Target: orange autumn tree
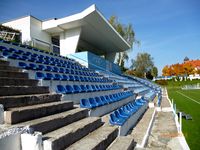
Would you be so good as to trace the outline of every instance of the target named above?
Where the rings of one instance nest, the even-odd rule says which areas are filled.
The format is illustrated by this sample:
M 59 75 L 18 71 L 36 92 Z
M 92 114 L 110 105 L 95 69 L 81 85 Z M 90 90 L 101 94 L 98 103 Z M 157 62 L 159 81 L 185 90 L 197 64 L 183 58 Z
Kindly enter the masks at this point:
M 171 76 L 175 75 L 173 76 L 184 75 L 188 75 L 196 73 L 199 73 L 200 72 L 199 69 L 194 69 L 197 68 L 199 66 L 200 66 L 199 62 L 200 62 L 199 60 L 195 61 L 187 61 L 181 64 L 177 63 L 178 64 L 173 64 L 169 66 L 167 65 L 163 68 L 162 73 L 163 76 Z

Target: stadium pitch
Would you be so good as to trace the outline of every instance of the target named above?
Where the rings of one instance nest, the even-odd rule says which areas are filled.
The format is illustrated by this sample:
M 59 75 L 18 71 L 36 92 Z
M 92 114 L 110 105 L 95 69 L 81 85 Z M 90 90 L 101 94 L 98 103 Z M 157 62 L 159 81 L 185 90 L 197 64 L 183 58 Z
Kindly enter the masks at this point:
M 179 112 L 180 111 L 181 111 L 192 116 L 192 120 L 188 120 L 184 119 L 182 121 L 182 129 L 185 137 L 191 150 L 195 150 L 199 149 L 200 145 L 200 103 L 200 90 L 182 90 L 181 88 L 177 87 L 168 86 L 168 94 L 171 101 L 173 99 Z

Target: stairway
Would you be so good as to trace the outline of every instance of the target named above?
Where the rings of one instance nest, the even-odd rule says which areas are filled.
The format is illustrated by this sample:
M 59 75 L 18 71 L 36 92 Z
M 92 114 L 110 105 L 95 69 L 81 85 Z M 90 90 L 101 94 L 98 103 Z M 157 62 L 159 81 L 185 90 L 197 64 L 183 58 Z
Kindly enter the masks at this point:
M 76 107 L 74 107 L 72 102 L 66 101 L 61 101 L 61 95 L 57 94 L 50 93 L 48 87 L 41 86 L 37 86 L 38 82 L 37 80 L 28 79 L 28 74 L 23 72 L 19 69 L 15 67 L 9 66 L 9 62 L 4 61 L 0 60 L 0 102 L 4 107 L 5 112 L 5 116 L 4 120 L 6 126 L 10 127 L 15 126 L 28 126 L 33 129 L 42 133 L 43 139 L 44 150 L 62 150 L 67 148 L 70 149 L 105 149 L 114 141 L 118 134 L 118 129 L 115 127 L 111 127 L 105 126 L 100 117 L 88 117 L 88 110 Z

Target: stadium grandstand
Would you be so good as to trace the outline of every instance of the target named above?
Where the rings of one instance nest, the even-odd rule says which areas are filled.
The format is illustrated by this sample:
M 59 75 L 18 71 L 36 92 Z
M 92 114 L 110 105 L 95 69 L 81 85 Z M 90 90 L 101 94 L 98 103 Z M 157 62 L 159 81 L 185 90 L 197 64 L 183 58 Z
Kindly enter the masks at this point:
M 130 46 L 117 32 L 108 22 L 95 6 L 94 4 L 80 13 L 60 19 L 55 18 L 47 21 L 42 21 L 32 16 L 28 16 L 3 23 L 6 27 L 11 27 L 21 32 L 21 39 L 23 44 L 13 42 L 3 39 L 0 40 L 0 133 L 0 149 L 14 150 L 25 150 L 29 149 L 46 150 L 81 149 L 85 150 L 94 149 L 133 149 L 136 147 L 143 147 L 146 142 L 156 110 L 162 105 L 162 91 L 159 86 L 147 80 L 132 76 L 123 75 L 120 70 L 119 66 L 114 63 L 115 57 L 117 52 L 129 50 Z M 150 112 L 151 116 L 145 116 L 146 112 Z M 142 134 L 137 134 L 143 128 Z

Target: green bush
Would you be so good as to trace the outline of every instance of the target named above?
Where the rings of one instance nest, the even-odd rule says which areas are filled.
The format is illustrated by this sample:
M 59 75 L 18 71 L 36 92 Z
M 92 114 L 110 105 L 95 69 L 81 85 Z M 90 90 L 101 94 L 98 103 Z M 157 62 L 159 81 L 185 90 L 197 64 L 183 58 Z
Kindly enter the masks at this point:
M 166 80 L 156 80 L 155 82 L 158 84 L 163 86 L 168 85 L 168 81 Z

